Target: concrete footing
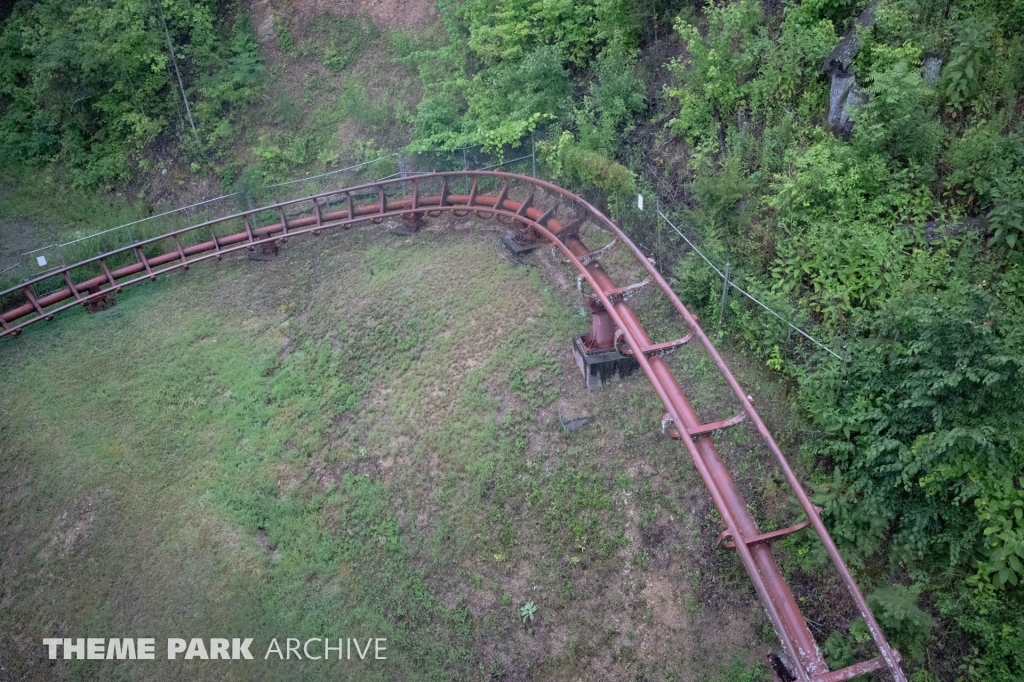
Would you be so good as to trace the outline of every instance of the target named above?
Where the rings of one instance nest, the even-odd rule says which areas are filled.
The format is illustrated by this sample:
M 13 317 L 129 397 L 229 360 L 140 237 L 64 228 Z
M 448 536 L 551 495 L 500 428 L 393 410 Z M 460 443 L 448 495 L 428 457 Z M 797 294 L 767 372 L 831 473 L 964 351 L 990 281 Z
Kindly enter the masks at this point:
M 525 255 L 538 248 L 543 244 L 539 242 L 530 243 L 524 245 L 516 241 L 512 232 L 506 232 L 502 238 L 502 242 L 508 250 L 516 256 L 520 256 Z
M 87 312 L 92 313 L 100 312 L 110 308 L 116 305 L 116 300 L 112 292 L 105 292 L 104 294 L 83 304 L 83 306 Z M 95 291 L 90 289 L 88 293 L 92 294 L 98 292 L 98 287 Z
M 582 341 L 582 336 L 574 336 L 573 341 L 573 354 L 578 366 L 584 377 L 587 389 L 597 388 L 605 384 L 619 381 L 639 370 L 639 364 L 634 357 L 626 356 L 614 350 L 586 353 Z
M 279 253 L 279 248 L 276 242 L 264 243 L 259 244 L 259 249 L 250 252 L 248 257 L 250 261 L 268 261 L 275 260 Z
M 426 222 L 420 214 L 413 214 L 403 217 L 399 224 L 391 228 L 391 233 L 398 236 L 412 236 L 419 233 L 422 228 L 426 225 Z

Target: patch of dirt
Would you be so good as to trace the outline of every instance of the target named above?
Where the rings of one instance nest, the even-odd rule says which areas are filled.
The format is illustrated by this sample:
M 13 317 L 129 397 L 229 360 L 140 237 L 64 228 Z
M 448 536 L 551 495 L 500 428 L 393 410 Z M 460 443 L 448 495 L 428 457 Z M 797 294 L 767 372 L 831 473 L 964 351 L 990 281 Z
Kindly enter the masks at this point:
M 254 31 L 258 42 L 273 63 L 282 57 L 277 41 L 275 19 L 288 22 L 295 38 L 299 40 L 309 31 L 310 23 L 323 15 L 330 15 L 338 17 L 369 17 L 380 31 L 403 30 L 415 31 L 431 25 L 438 17 L 434 0 L 258 0 L 249 3 L 249 10 Z
M 264 27 L 265 15 L 270 11 L 281 17 L 287 17 L 298 31 L 304 31 L 311 20 L 325 14 L 343 17 L 370 17 L 379 30 L 386 31 L 400 29 L 412 30 L 429 26 L 438 16 L 434 0 L 263 0 L 252 5 L 254 17 L 261 17 L 255 23 L 262 38 L 268 30 Z M 272 24 L 268 32 L 273 36 Z
M 641 593 L 654 617 L 654 622 L 666 628 L 672 633 L 680 633 L 687 625 L 687 617 L 680 607 L 672 582 L 665 575 L 653 574 L 646 579 L 646 584 Z
M 272 544 L 264 528 L 259 528 L 256 532 L 255 537 L 257 541 L 267 554 L 269 558 L 272 562 L 276 561 L 280 558 L 279 551 L 276 546 L 277 545 Z
M 276 465 L 278 497 L 283 498 L 287 496 L 289 492 L 299 487 L 306 478 L 306 471 L 300 465 L 288 463 L 280 463 Z
M 306 476 L 315 482 L 315 492 L 322 493 L 332 486 L 340 483 L 346 474 L 367 477 L 389 483 L 398 472 L 408 470 L 412 459 L 407 456 L 365 456 L 353 457 L 345 461 L 328 462 L 322 452 L 309 458 L 306 467 Z M 281 485 L 279 477 L 279 490 Z
M 60 558 L 65 558 L 73 554 L 83 541 L 89 537 L 95 520 L 97 511 L 102 501 L 103 495 L 100 491 L 86 496 L 65 507 L 56 521 L 51 541 L 47 547 L 40 551 L 40 558 L 48 558 L 54 551 Z

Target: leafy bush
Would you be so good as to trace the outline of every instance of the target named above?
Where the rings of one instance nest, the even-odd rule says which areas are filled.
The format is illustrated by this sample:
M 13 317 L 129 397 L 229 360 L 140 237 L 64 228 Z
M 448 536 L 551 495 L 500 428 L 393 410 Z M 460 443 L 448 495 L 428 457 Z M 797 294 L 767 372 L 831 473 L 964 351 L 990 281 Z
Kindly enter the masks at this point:
M 467 0 L 458 12 L 468 25 L 468 47 L 483 60 L 493 63 L 521 58 L 540 45 L 559 45 L 567 59 L 573 64 L 582 65 L 616 32 L 625 35 L 631 44 L 635 43 L 638 27 L 632 4 L 623 0 L 586 0 L 578 3 L 566 0 L 538 3 L 527 0 Z
M 635 184 L 633 174 L 629 169 L 613 160 L 578 143 L 572 133 L 564 131 L 555 143 L 538 143 L 538 151 L 553 177 L 570 185 L 599 188 L 612 195 L 631 195 L 635 193 Z
M 415 64 L 424 86 L 424 96 L 417 110 L 415 150 L 436 147 L 454 149 L 464 145 L 482 144 L 493 152 L 509 145 L 515 146 L 536 129 L 570 119 L 574 115 L 568 67 L 580 67 L 604 50 L 599 85 L 591 91 L 591 100 L 612 128 L 623 125 L 641 106 L 636 95 L 641 89 L 622 62 L 632 63 L 639 30 L 635 6 L 622 0 L 591 0 L 575 3 L 562 0 L 537 4 L 523 0 L 470 0 L 458 6 L 442 1 L 438 6 L 447 35 L 447 44 L 434 49 L 414 50 L 405 56 L 407 63 Z
M 484 144 L 487 149 L 498 150 L 507 145 L 514 145 L 535 130 L 542 121 L 555 120 L 565 114 L 571 106 L 569 77 L 564 67 L 561 49 L 556 46 L 541 46 L 523 56 L 521 60 L 505 62 L 477 75 L 469 86 L 468 117 L 471 125 L 475 125 L 474 141 Z
M 588 97 L 584 101 L 600 114 L 602 123 L 613 132 L 630 125 L 636 115 L 643 111 L 647 104 L 645 85 L 636 72 L 637 50 L 627 48 L 621 39 L 615 39 L 608 43 L 598 56 L 596 67 L 597 81 L 590 84 Z
M 822 61 L 834 48 L 836 40 L 832 21 L 820 18 L 815 3 L 804 2 L 798 5 L 787 7 L 779 34 L 775 40 L 760 39 L 761 62 L 756 78 L 749 83 L 751 111 L 756 115 L 769 118 L 796 104 L 809 113 L 821 110 L 827 103 L 824 90 L 816 86 Z
M 198 125 L 204 134 L 204 140 L 210 148 L 216 150 L 233 142 L 236 134 L 232 124 L 237 115 L 246 107 L 254 103 L 262 92 L 262 73 L 264 69 L 257 45 L 247 18 L 244 14 L 240 14 L 234 23 L 229 41 L 215 54 L 205 56 L 203 68 L 196 68 L 196 83 L 193 96 L 192 109 Z
M 694 221 L 704 234 L 736 236 L 749 220 L 753 202 L 746 201 L 752 184 L 743 171 L 737 157 L 732 156 L 725 159 L 720 169 L 701 172 L 697 173 L 692 186 L 693 195 L 700 208 L 693 213 Z
M 373 40 L 377 37 L 377 28 L 371 19 L 363 17 L 352 18 L 323 15 L 310 22 L 310 33 L 300 51 L 303 55 L 316 57 L 335 75 L 350 66 L 361 51 Z
M 778 248 L 779 255 L 774 272 L 779 281 L 778 290 L 785 292 L 800 291 L 803 295 L 801 305 L 820 315 L 825 323 L 832 326 L 843 326 L 859 309 L 880 307 L 892 294 L 893 286 L 901 280 L 904 263 L 903 250 L 911 241 L 906 232 L 880 230 L 869 220 L 832 225 L 819 221 L 800 233 L 800 238 L 783 239 Z
M 1015 247 L 1019 237 L 1024 235 L 1024 175 L 1006 179 L 998 178 L 990 191 L 993 201 L 993 208 L 987 213 L 994 233 L 988 244 L 1004 244 L 1011 249 Z
M 888 163 L 909 166 L 924 182 L 934 178 L 934 168 L 945 131 L 937 117 L 937 103 L 933 89 L 923 81 L 918 66 L 912 67 L 907 58 L 901 58 L 885 71 L 874 71 L 871 85 L 867 89 L 870 98 L 855 114 L 855 143 L 862 157 L 879 153 L 885 156 Z
M 975 212 L 992 204 L 992 189 L 1000 179 L 1008 178 L 1021 171 L 1024 160 L 1024 136 L 1019 132 L 1002 133 L 1002 121 L 984 121 L 966 128 L 961 136 L 951 141 L 944 157 L 944 162 L 948 167 L 944 183 L 949 198 L 954 199 L 963 206 L 966 211 Z
M 253 100 L 260 67 L 254 43 L 244 20 L 230 26 L 216 25 L 216 3 L 165 0 L 157 13 L 151 4 L 137 0 L 92 0 L 82 3 L 63 3 L 52 0 L 19 4 L 5 23 L 0 38 L 0 150 L 35 164 L 61 160 L 73 169 L 73 182 L 79 187 L 113 186 L 129 179 L 132 159 L 175 120 L 185 120 L 178 83 L 170 74 L 173 70 L 163 27 L 163 16 L 176 51 L 187 94 L 194 104 L 193 117 L 205 136 L 204 144 L 224 142 L 231 135 L 228 112 Z
M 1024 576 L 1024 511 L 1024 476 L 1015 480 L 1012 476 L 995 483 L 985 495 L 975 500 L 979 521 L 986 524 L 983 533 L 985 537 L 981 550 L 984 560 L 978 562 L 978 573 L 968 581 L 977 584 L 990 582 L 996 586 L 1017 585 Z
M 919 608 L 917 604 L 921 591 L 920 586 L 908 587 L 900 585 L 882 586 L 868 596 L 868 602 L 879 623 L 891 641 L 905 657 L 913 661 L 918 661 L 923 658 L 926 644 L 930 638 L 934 620 L 932 616 Z
M 1024 609 L 1024 594 L 1020 591 L 1000 591 L 999 595 L 990 589 L 977 590 L 961 585 L 942 591 L 937 604 L 941 613 L 952 620 L 964 634 L 971 638 L 974 645 L 960 667 L 968 679 L 984 682 L 1000 682 L 1019 679 L 1024 668 L 1024 621 L 1019 617 Z
M 984 61 L 991 47 L 992 35 L 995 29 L 994 21 L 990 19 L 980 22 L 971 20 L 962 25 L 956 42 L 951 52 L 951 57 L 942 72 L 948 106 L 956 110 L 961 110 L 980 90 Z
M 278 17 L 274 17 L 273 21 L 273 25 L 277 39 L 278 47 L 285 55 L 295 58 L 299 56 L 298 44 L 293 35 L 290 27 L 287 21 Z
M 750 49 L 754 28 L 760 15 L 760 7 L 756 0 L 742 0 L 738 2 L 710 6 L 707 12 L 707 35 L 703 37 L 697 26 L 681 20 L 675 26 L 687 49 L 688 58 L 672 60 L 669 65 L 670 70 L 682 81 L 681 85 L 667 89 L 668 96 L 678 100 L 680 108 L 678 116 L 669 122 L 670 128 L 678 134 L 683 135 L 701 150 L 707 152 L 711 144 L 721 142 L 727 122 L 735 117 L 743 99 L 744 92 L 741 84 L 754 73 L 758 57 L 757 50 Z
M 987 503 L 1005 493 L 1005 481 L 1013 480 L 1024 467 L 1024 433 L 1016 416 L 1024 409 L 1024 396 L 1017 388 L 1024 377 L 1024 357 L 1020 355 L 1023 316 L 1020 302 L 992 295 L 986 288 L 953 280 L 947 288 L 934 294 L 910 293 L 863 321 L 870 331 L 851 344 L 849 366 L 826 368 L 804 378 L 800 391 L 808 411 L 828 436 L 814 447 L 833 467 L 833 482 L 821 486 L 821 496 L 838 537 L 862 553 L 874 553 L 887 538 L 895 556 L 947 567 L 968 566 L 982 546 L 986 527 L 996 526 L 1007 511 Z M 975 504 L 981 504 L 989 516 L 973 512 Z M 989 533 L 994 544 L 1011 541 Z

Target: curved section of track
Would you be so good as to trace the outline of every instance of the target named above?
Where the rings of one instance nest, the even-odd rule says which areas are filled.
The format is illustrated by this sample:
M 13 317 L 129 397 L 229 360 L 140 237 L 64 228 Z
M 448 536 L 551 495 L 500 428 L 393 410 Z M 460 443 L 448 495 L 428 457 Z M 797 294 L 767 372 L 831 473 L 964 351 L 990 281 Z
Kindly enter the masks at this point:
M 898 682 L 905 682 L 898 653 L 890 647 L 816 510 L 752 403 L 694 317 L 651 263 L 614 222 L 580 197 L 549 183 L 525 176 L 488 171 L 461 171 L 416 175 L 343 189 L 227 216 L 136 243 L 66 267 L 0 292 L 8 307 L 0 313 L 0 336 L 16 335 L 26 326 L 78 305 L 90 305 L 123 287 L 208 259 L 328 229 L 346 229 L 359 223 L 399 216 L 414 221 L 446 212 L 501 220 L 551 243 L 593 289 L 595 306 L 607 313 L 615 327 L 615 347 L 633 354 L 666 408 L 664 423 L 687 449 L 726 525 L 719 546 L 735 548 L 782 643 L 781 661 L 794 680 L 833 682 L 884 669 Z M 630 250 L 692 332 L 678 344 L 694 337 L 707 350 L 744 410 L 736 419 L 702 424 L 662 356 L 668 344 L 654 344 L 626 300 L 629 287 L 617 285 L 601 266 L 599 255 L 582 242 L 579 230 L 584 223 L 601 228 Z M 812 526 L 867 625 L 879 652 L 879 657 L 830 672 L 768 544 L 773 538 Z M 717 432 L 742 418 L 749 419 L 767 445 L 808 519 L 788 529 L 762 534 L 713 442 Z M 39 293 L 38 288 L 58 282 L 52 291 Z

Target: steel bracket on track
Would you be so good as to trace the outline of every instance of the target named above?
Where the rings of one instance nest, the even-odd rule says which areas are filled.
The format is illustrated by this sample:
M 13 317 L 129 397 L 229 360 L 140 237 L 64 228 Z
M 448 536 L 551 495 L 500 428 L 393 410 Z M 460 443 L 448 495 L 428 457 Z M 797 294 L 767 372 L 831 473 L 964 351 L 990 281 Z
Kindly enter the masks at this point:
M 746 420 L 747 416 L 745 412 L 741 412 L 734 417 L 690 428 L 684 428 L 682 432 L 676 424 L 675 419 L 671 414 L 667 413 L 663 416 L 661 424 L 661 431 L 672 439 L 681 440 L 683 431 L 693 440 L 704 437 L 717 435 L 725 429 L 736 425 Z
M 602 247 L 586 254 L 578 258 L 581 265 L 585 267 L 591 264 L 591 263 L 600 262 L 605 255 L 619 243 L 618 237 L 616 235 L 609 243 Z
M 799 531 L 804 529 L 811 525 L 811 521 L 808 519 L 798 524 L 778 530 L 743 539 L 747 545 L 751 545 L 761 543 L 768 543 L 785 536 Z M 715 542 L 715 549 L 735 549 L 736 546 L 732 531 L 727 529 L 720 534 Z M 823 512 L 822 508 L 816 506 L 814 509 L 819 518 Z
M 625 302 L 631 299 L 651 283 L 651 277 L 647 277 L 643 281 L 623 287 L 611 290 L 606 292 L 607 299 L 614 304 Z M 595 295 L 591 295 L 591 301 L 596 304 L 600 303 L 599 297 Z
M 652 358 L 657 357 L 671 353 L 687 343 L 692 339 L 693 334 L 689 333 L 683 337 L 675 340 L 656 344 L 648 344 L 640 347 L 641 353 L 648 358 Z M 625 334 L 621 328 L 615 331 L 613 347 L 616 351 L 625 356 L 634 356 L 635 352 L 627 345 Z

